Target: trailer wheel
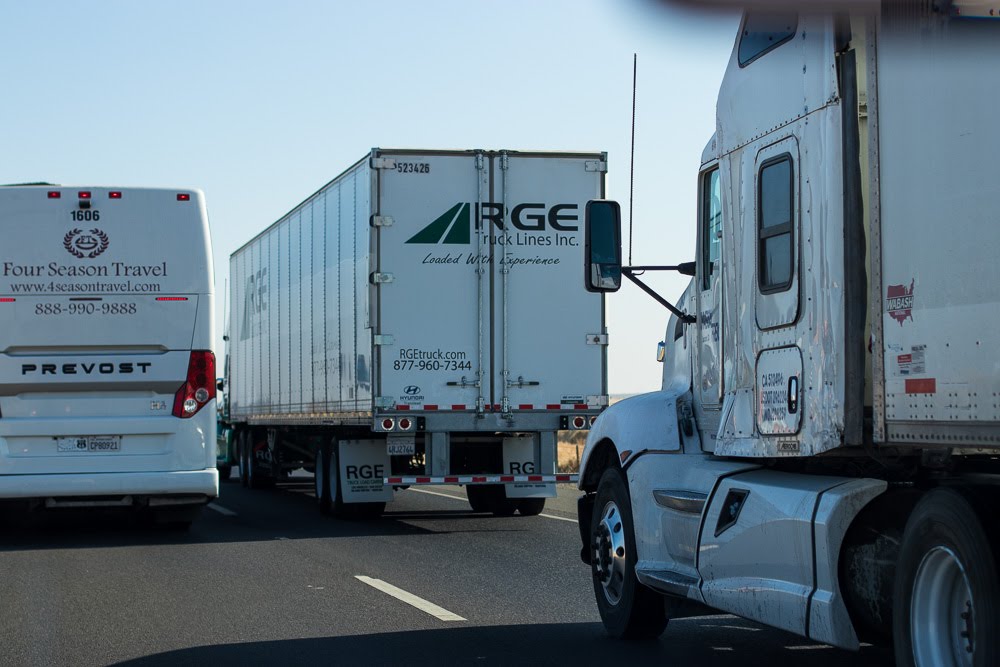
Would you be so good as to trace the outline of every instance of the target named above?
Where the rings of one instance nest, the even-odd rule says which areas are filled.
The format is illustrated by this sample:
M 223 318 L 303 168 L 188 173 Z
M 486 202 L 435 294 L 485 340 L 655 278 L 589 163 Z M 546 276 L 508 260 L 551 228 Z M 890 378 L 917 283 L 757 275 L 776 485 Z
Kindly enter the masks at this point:
M 545 502 L 545 498 L 525 498 L 517 501 L 517 506 L 519 514 L 523 516 L 537 516 L 544 510 Z
M 327 467 L 330 459 L 330 453 L 331 447 L 329 443 L 323 443 L 317 450 L 316 455 L 314 476 L 315 482 L 315 488 L 317 504 L 322 515 L 330 515 L 333 511 L 333 503 L 331 499 L 330 478 L 330 472 Z
M 244 430 L 239 430 L 238 442 L 239 478 L 242 487 L 249 487 L 248 470 L 248 455 L 247 432 Z
M 489 492 L 487 485 L 466 485 L 466 492 L 469 503 L 473 512 L 481 513 L 490 512 Z
M 627 485 L 622 473 L 616 468 L 609 468 L 602 475 L 598 487 L 590 531 L 591 565 L 595 595 L 604 626 L 614 638 L 651 639 L 660 636 L 668 623 L 662 596 L 638 582 L 635 572 L 637 558 L 630 501 Z
M 906 524 L 895 579 L 893 605 L 893 636 L 897 667 L 947 667 L 958 666 L 983 667 L 999 664 L 1000 658 L 1000 588 L 994 551 L 973 506 L 958 491 L 942 488 L 930 492 L 918 503 Z

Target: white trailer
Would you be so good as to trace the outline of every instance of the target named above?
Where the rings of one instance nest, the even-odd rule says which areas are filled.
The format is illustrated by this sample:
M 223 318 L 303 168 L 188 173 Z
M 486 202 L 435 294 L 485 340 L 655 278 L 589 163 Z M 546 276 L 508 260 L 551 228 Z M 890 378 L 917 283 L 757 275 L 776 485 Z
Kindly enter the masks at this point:
M 683 267 L 693 276 L 665 330 L 662 390 L 620 402 L 602 414 L 589 433 L 580 473 L 582 557 L 592 568 L 596 598 L 605 626 L 615 636 L 657 636 L 670 619 L 715 608 L 844 648 L 857 649 L 860 641 L 893 642 L 898 665 L 1000 665 L 997 504 L 1000 488 L 1000 272 L 1000 189 L 998 185 L 1000 21 L 966 19 L 976 3 L 958 3 L 940 14 L 934 5 L 888 4 L 868 17 L 746 13 L 719 93 L 716 133 L 701 156 L 697 261 Z M 588 205 L 588 289 L 610 291 L 635 271 L 621 267 L 615 204 Z
M 160 520 L 187 527 L 205 503 L 218 495 L 218 477 L 215 467 L 215 358 L 212 349 L 214 296 L 210 238 L 203 194 L 195 190 L 55 186 L 44 185 L 0 187 L 0 215 L 5 239 L 0 249 L 0 498 L 44 508 L 127 507 L 152 512 Z
M 397 487 L 427 484 L 465 484 L 472 508 L 502 514 L 538 514 L 558 482 L 577 479 L 556 472 L 556 431 L 585 429 L 606 403 L 606 344 L 603 296 L 586 292 L 577 279 L 583 260 L 583 209 L 588 200 L 603 195 L 607 156 L 592 154 L 375 149 L 232 255 L 228 382 L 229 418 L 234 428 L 244 484 L 269 484 L 298 467 L 314 470 L 319 508 L 341 514 L 378 515 Z

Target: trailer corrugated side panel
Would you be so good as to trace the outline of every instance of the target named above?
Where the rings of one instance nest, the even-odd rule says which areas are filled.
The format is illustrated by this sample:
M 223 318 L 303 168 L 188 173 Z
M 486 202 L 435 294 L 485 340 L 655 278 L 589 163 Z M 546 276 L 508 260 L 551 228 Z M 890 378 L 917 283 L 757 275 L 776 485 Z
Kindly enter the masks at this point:
M 354 165 L 232 255 L 231 260 L 230 402 L 233 419 L 271 422 L 352 418 L 371 413 L 371 338 L 367 324 L 368 306 L 369 230 L 371 180 L 367 160 Z
M 1000 128 L 995 113 L 1000 104 L 996 67 L 1000 54 L 995 24 L 950 20 L 945 29 L 927 31 L 914 40 L 886 30 L 878 44 L 879 185 L 881 193 L 881 293 L 873 295 L 879 305 L 882 353 L 886 420 L 888 441 L 996 447 L 1000 444 L 997 360 L 1000 356 L 1000 338 L 996 334 L 1000 304 L 1000 271 L 996 253 L 1000 246 L 1000 188 L 997 183 Z

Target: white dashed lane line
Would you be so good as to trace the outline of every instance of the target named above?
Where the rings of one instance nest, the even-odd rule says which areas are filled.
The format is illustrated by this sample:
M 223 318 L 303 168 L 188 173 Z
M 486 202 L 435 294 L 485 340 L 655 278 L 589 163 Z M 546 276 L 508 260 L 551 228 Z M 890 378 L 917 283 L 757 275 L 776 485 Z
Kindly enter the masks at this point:
M 435 604 L 381 580 L 361 575 L 355 575 L 356 579 L 393 597 L 441 620 L 446 622 L 465 621 L 466 619 Z
M 409 490 L 415 492 L 444 497 L 463 502 L 467 502 L 467 498 L 425 489 L 411 488 Z M 577 520 L 572 518 L 562 517 L 543 513 L 538 515 L 539 516 L 545 518 L 568 522 L 576 524 Z
M 237 513 L 231 510 L 220 505 L 213 503 L 207 504 L 207 508 L 217 512 L 225 516 L 237 516 Z

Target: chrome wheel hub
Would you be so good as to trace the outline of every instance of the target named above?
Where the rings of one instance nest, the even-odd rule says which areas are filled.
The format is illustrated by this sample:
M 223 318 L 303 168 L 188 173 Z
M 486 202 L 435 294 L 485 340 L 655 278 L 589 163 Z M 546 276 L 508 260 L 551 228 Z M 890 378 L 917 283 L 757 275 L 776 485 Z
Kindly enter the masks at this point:
M 917 667 L 945 667 L 972 666 L 975 643 L 974 602 L 967 575 L 957 555 L 949 548 L 936 546 L 925 554 L 917 570 L 914 580 L 910 612 L 910 632 L 914 656 L 914 662 Z
M 614 501 L 609 501 L 604 507 L 593 537 L 592 547 L 593 551 L 594 575 L 601 584 L 605 597 L 610 604 L 615 605 L 621 600 L 625 580 L 626 566 L 626 556 L 624 529 L 619 509 Z

